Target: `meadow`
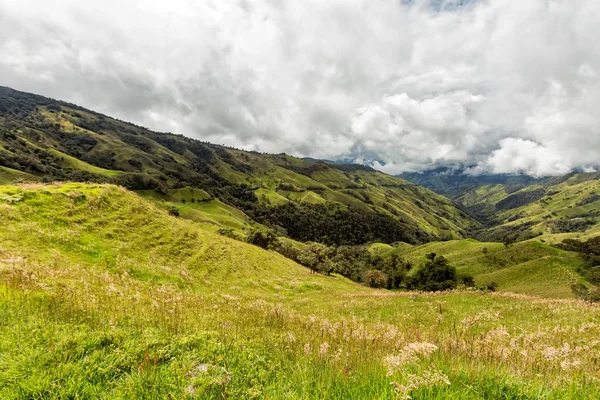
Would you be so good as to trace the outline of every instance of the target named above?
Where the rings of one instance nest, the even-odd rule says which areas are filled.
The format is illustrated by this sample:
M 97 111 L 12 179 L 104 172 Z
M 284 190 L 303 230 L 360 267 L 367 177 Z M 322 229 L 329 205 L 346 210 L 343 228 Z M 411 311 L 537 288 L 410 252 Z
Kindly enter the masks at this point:
M 0 399 L 68 398 L 279 399 L 498 399 L 600 399 L 600 307 L 569 298 L 547 298 L 524 294 L 464 290 L 436 293 L 396 292 L 366 288 L 338 276 L 317 275 L 278 254 L 216 234 L 199 223 L 168 215 L 167 211 L 133 193 L 112 185 L 67 184 L 0 186 L 0 331 Z

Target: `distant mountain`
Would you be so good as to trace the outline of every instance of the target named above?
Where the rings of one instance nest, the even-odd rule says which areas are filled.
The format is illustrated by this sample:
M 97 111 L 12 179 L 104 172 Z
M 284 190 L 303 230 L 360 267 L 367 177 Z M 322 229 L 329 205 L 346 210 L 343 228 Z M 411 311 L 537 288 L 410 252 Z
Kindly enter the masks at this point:
M 305 160 L 282 154 L 276 155 L 242 151 L 168 133 L 159 133 L 94 112 L 75 105 L 0 86 L 0 181 L 9 182 L 13 180 L 80 181 L 114 183 L 124 186 L 160 203 L 176 206 L 183 217 L 225 228 L 243 231 L 260 224 L 297 240 L 341 244 L 357 244 L 375 241 L 420 243 L 438 239 L 461 238 L 480 224 L 448 199 L 425 188 L 361 165 Z
M 436 192 L 451 198 L 455 199 L 476 188 L 488 185 L 503 185 L 508 193 L 516 191 L 533 184 L 542 184 L 549 181 L 554 178 L 535 178 L 525 175 L 495 174 L 474 175 L 466 174 L 464 169 L 460 169 L 444 167 L 441 167 L 421 172 L 403 173 L 397 176 L 408 181 L 428 188 Z

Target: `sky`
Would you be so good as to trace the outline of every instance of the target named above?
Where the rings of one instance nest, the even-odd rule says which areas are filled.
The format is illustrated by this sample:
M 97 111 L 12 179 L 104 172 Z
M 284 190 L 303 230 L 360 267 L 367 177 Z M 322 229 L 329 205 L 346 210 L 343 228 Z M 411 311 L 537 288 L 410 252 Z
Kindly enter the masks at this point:
M 524 173 L 534 176 L 561 175 L 574 169 L 595 170 L 600 163 L 600 1 L 594 0 L 294 0 L 118 0 L 0 0 L 0 85 L 68 101 L 154 130 L 171 132 L 248 150 L 336 160 L 341 159 L 365 163 L 391 174 L 447 166 L 466 168 L 467 173 Z

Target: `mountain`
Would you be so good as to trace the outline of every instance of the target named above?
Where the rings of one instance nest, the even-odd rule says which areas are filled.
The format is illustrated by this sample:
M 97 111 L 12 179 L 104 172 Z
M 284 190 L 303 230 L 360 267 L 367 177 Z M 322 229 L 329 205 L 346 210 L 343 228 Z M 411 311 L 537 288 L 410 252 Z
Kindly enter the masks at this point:
M 570 238 L 588 239 L 600 233 L 600 173 L 574 172 L 561 177 L 534 178 L 522 175 L 487 175 L 473 176 L 464 174 L 464 170 L 456 169 L 441 168 L 420 173 L 405 173 L 400 176 L 414 183 L 423 185 L 450 197 L 476 218 L 485 223 L 485 228 L 473 233 L 478 239 L 489 241 L 520 241 L 535 237 L 554 243 Z
M 136 191 L 143 196 L 165 206 L 170 203 L 182 217 L 245 233 L 253 226 L 266 226 L 293 239 L 338 244 L 358 244 L 372 241 L 417 243 L 440 239 L 462 238 L 480 224 L 448 199 L 429 190 L 360 165 L 341 164 L 304 160 L 284 154 L 265 154 L 224 147 L 169 133 L 159 133 L 70 104 L 4 87 L 0 91 L 0 179 L 5 182 L 20 180 L 63 181 L 67 180 L 118 184 Z
M 497 239 L 506 236 L 512 241 L 536 237 L 549 242 L 558 242 L 568 238 L 587 239 L 600 234 L 600 173 L 572 173 L 562 177 L 549 179 L 544 183 L 533 184 L 514 192 L 507 191 L 505 185 L 485 185 L 461 195 L 455 199 L 473 214 L 488 220 L 490 227 L 479 238 L 486 240 Z
M 410 182 L 423 186 L 448 197 L 454 199 L 459 197 L 467 192 L 472 191 L 482 186 L 493 185 L 503 185 L 506 191 L 510 193 L 521 189 L 527 186 L 535 184 L 542 184 L 551 178 L 536 178 L 520 174 L 516 175 L 506 174 L 489 174 L 475 175 L 467 174 L 465 168 L 459 168 L 440 167 L 420 172 L 406 172 L 399 175 L 398 176 Z

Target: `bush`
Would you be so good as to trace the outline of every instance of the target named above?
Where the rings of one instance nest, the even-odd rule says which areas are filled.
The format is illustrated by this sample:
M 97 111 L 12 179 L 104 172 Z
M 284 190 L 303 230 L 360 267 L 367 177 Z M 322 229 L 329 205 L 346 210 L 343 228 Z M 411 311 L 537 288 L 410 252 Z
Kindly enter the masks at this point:
M 460 278 L 461 283 L 465 286 L 469 287 L 473 287 L 475 286 L 475 282 L 473 276 L 469 275 L 465 275 Z
M 220 228 L 217 232 L 222 235 L 225 236 L 238 240 L 242 240 L 242 238 L 230 228 Z
M 600 287 L 595 287 L 591 288 L 591 289 L 580 283 L 571 285 L 571 289 L 573 293 L 576 298 L 591 302 L 596 303 L 600 302 Z
M 169 215 L 177 217 L 181 216 L 180 215 L 179 209 L 175 206 L 173 205 L 171 205 L 167 208 Z

